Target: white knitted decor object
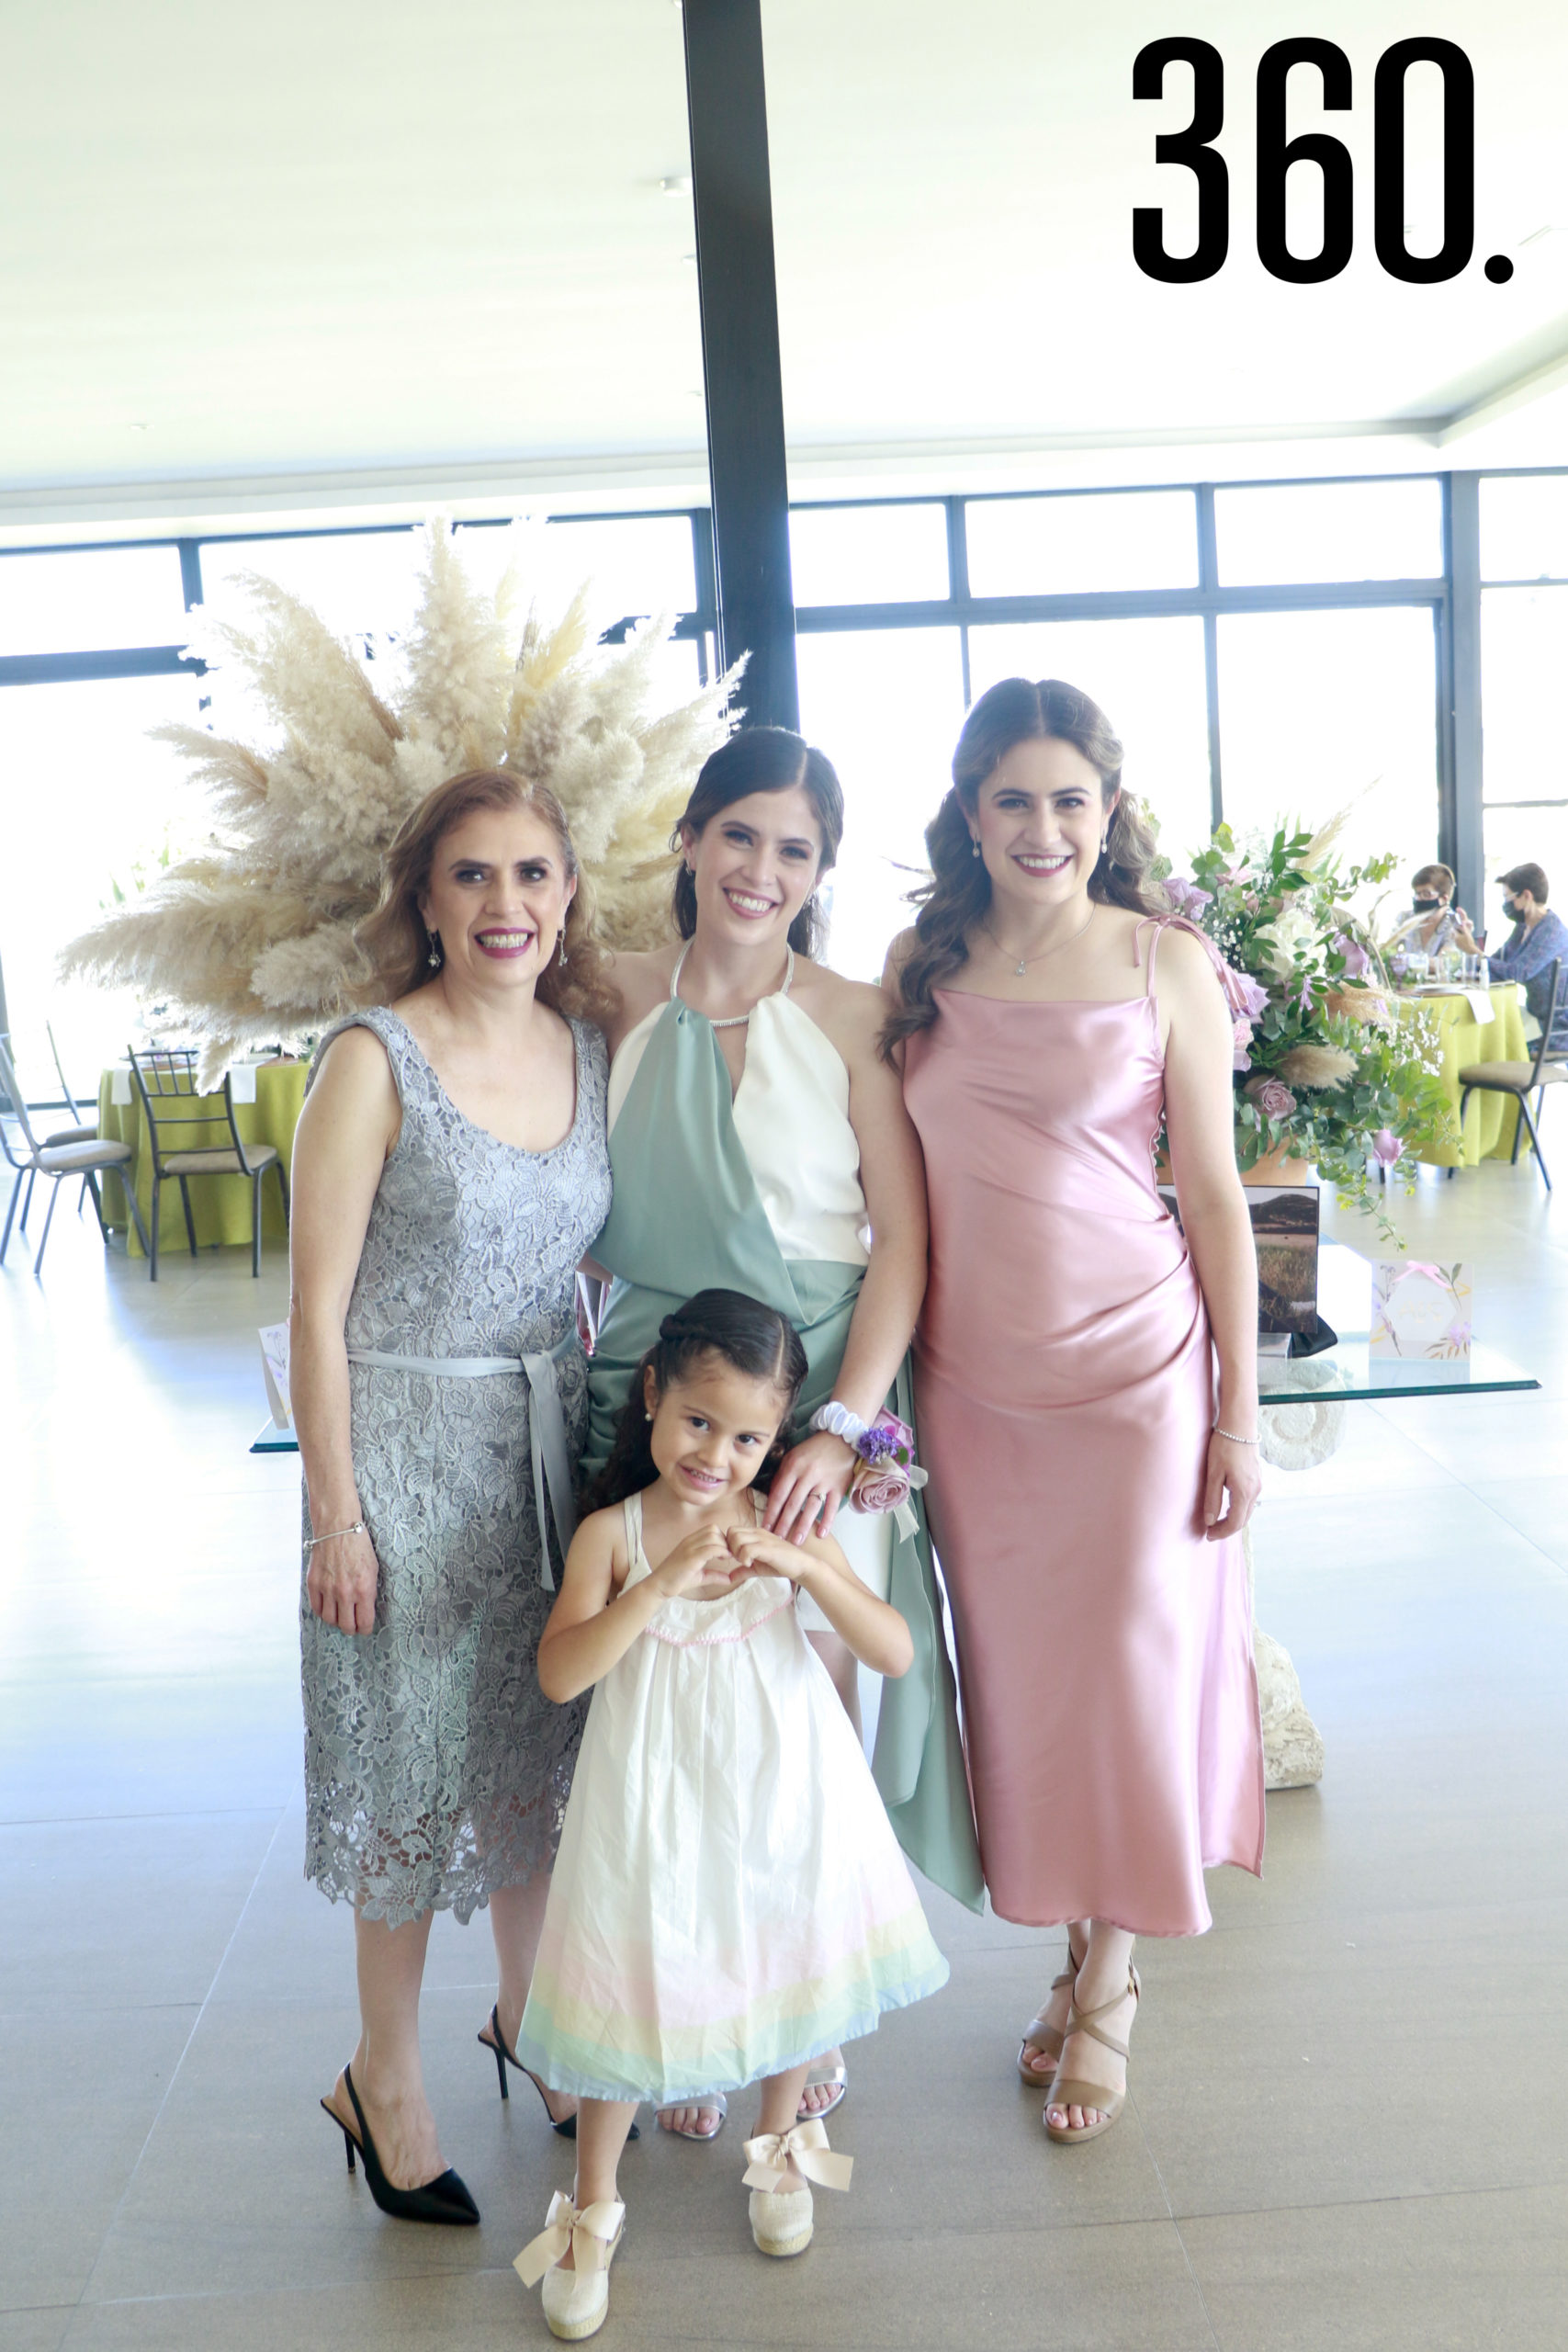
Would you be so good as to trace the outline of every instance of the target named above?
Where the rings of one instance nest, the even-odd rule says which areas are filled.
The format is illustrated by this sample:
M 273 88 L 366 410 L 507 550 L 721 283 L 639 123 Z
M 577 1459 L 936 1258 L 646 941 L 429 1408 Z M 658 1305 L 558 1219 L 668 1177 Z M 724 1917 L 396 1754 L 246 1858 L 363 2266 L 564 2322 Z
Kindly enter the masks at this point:
M 1272 1790 L 1316 1784 L 1324 1775 L 1324 1741 L 1304 1704 L 1298 1675 L 1285 1648 L 1255 1623 L 1254 1646 L 1262 1730 L 1266 1788 Z M 1315 1466 L 1335 1453 L 1343 1439 L 1348 1407 L 1342 1399 L 1314 1396 L 1311 1391 L 1327 1386 L 1335 1376 L 1331 1369 L 1308 1358 L 1291 1366 L 1291 1381 L 1305 1392 L 1299 1402 L 1268 1405 L 1259 1409 L 1260 1452 L 1264 1462 L 1292 1472 Z M 1254 1562 L 1253 1531 L 1250 1524 L 1242 1533 L 1250 1595 L 1253 1588 Z

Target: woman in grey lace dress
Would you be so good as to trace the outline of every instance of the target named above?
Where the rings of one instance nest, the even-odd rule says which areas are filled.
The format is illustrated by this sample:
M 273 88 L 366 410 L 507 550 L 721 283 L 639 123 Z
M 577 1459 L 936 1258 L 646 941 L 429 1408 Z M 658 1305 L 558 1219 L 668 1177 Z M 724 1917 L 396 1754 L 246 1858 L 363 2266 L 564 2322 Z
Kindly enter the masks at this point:
M 477 2220 L 464 2184 L 444 2165 L 421 2074 L 417 2005 L 433 1911 L 491 1906 L 501 1987 L 485 2039 L 511 2048 L 522 2014 L 582 1717 L 539 1693 L 535 1654 L 572 1521 L 571 1470 L 587 1428 L 586 1369 L 575 1323 L 575 1271 L 609 1211 L 603 1038 L 583 1015 L 603 1011 L 597 956 L 575 911 L 576 864 L 563 815 L 550 794 L 489 770 L 456 778 L 431 795 L 392 844 L 381 906 L 360 934 L 389 999 L 331 1031 L 318 1054 L 295 1148 L 291 1381 L 305 1477 L 307 1569 L 301 1611 L 310 1877 L 355 1905 L 362 2036 L 325 2106 L 364 2163 L 378 2204 L 410 2219 Z

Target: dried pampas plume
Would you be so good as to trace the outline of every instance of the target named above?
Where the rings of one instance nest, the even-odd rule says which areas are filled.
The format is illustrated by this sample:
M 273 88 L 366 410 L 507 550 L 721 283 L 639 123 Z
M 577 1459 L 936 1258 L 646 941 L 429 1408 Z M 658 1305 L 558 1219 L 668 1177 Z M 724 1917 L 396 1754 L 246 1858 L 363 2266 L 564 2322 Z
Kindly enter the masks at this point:
M 1339 1085 L 1358 1069 L 1358 1056 L 1341 1048 L 1303 1042 L 1288 1051 L 1279 1065 L 1279 1074 L 1290 1083 L 1308 1090 L 1331 1088 Z
M 314 1031 L 336 1012 L 360 966 L 352 930 L 377 904 L 383 852 L 406 817 L 434 786 L 467 768 L 504 765 L 558 794 L 594 890 L 601 930 L 612 947 L 656 946 L 670 935 L 670 837 L 702 762 L 728 735 L 735 670 L 674 710 L 649 710 L 670 616 L 640 625 L 621 646 L 603 646 L 586 587 L 553 624 L 531 609 L 518 644 L 510 626 L 515 572 L 491 595 L 476 589 L 465 570 L 446 520 L 423 527 L 421 597 L 413 630 L 390 670 L 398 682 L 383 701 L 362 663 L 308 606 L 265 578 L 247 576 L 248 622 L 205 619 L 194 650 L 246 674 L 277 734 L 270 748 L 253 747 L 183 725 L 153 730 L 184 758 L 214 821 L 209 847 L 73 942 L 61 957 L 61 974 L 135 988 L 177 1007 L 204 1042 L 203 1082 L 219 1073 L 239 1046 Z

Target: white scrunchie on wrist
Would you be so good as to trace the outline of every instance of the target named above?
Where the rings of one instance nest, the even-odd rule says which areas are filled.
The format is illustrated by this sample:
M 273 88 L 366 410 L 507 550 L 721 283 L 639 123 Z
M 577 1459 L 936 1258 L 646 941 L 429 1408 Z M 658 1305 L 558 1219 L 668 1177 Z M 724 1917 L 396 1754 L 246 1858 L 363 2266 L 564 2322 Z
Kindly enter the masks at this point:
M 833 1434 L 852 1447 L 866 1431 L 869 1425 L 839 1402 L 831 1400 L 813 1414 L 808 1425 L 811 1430 Z

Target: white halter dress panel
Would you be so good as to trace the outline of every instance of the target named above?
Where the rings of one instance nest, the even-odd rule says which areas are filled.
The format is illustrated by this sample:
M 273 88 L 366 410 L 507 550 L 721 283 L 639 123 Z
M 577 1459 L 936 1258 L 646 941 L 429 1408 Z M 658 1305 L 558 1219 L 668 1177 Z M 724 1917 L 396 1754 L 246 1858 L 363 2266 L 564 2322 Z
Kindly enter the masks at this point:
M 869 1261 L 867 1209 L 860 1175 L 860 1146 L 849 1116 L 850 1076 L 844 1061 L 827 1035 L 791 997 L 786 987 L 759 1001 L 748 1019 L 746 1057 L 732 1107 L 733 1121 L 771 1227 L 784 1261 L 818 1261 L 864 1266 Z M 887 1598 L 893 1526 L 887 1514 L 863 1514 L 844 1507 L 831 1529 L 856 1574 L 879 1598 Z M 614 1056 L 608 1082 L 607 1127 L 612 1133 L 654 1028 L 666 1008 L 660 1004 L 630 1031 Z M 809 1597 L 802 1596 L 797 1612 L 807 1631 L 831 1632 L 826 1617 Z

